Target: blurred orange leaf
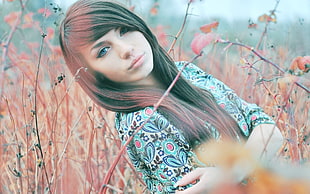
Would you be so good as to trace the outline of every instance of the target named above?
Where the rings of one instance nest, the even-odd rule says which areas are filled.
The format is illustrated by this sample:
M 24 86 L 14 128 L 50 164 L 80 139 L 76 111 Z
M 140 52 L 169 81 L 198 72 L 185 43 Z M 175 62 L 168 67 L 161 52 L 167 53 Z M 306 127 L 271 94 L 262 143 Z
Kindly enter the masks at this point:
M 202 34 L 204 33 L 198 33 L 196 34 L 195 34 L 194 38 L 191 43 L 191 48 L 196 55 L 200 54 L 200 53 L 204 47 L 205 47 L 211 43 L 214 43 L 218 38 L 219 40 L 219 35 L 218 35 L 214 33 Z
M 134 6 L 130 6 L 129 9 L 131 11 L 135 11 L 135 6 L 133 5 Z
M 20 12 L 12 12 L 10 13 L 4 17 L 4 21 L 10 25 L 11 26 L 13 26 L 16 21 L 20 15 Z
M 216 29 L 218 27 L 219 23 L 220 22 L 216 21 L 209 24 L 206 24 L 200 27 L 200 30 L 205 33 L 207 33 L 211 32 L 214 27 Z
M 52 28 L 48 27 L 47 30 L 47 35 L 48 39 L 52 39 L 53 38 L 55 34 L 55 30 Z
M 27 22 L 32 22 L 33 21 L 32 16 L 33 16 L 33 12 L 31 12 L 27 14 L 24 16 L 24 21 Z
M 43 14 L 45 14 L 46 17 L 49 17 L 51 15 L 51 11 L 48 9 L 44 8 L 40 8 L 39 10 L 38 8 L 38 13 Z
M 292 72 L 297 71 L 301 71 L 305 73 L 309 72 L 310 70 L 310 56 L 305 56 L 303 57 L 299 56 L 295 58 L 294 58 L 291 63 L 289 70 Z
M 165 27 L 162 25 L 158 25 L 154 30 L 158 40 L 161 46 L 166 47 L 169 45 L 169 42 L 167 38 L 167 33 L 165 31 Z
M 159 3 L 156 2 L 156 4 L 155 2 L 150 10 L 151 15 L 157 15 L 158 11 Z
M 263 22 L 267 22 L 265 23 L 269 22 L 273 22 L 276 23 L 277 21 L 276 16 L 274 13 L 270 15 L 264 14 L 258 17 L 258 21 Z
M 27 14 L 24 16 L 24 21 L 23 28 L 29 28 L 33 27 L 33 17 L 32 19 L 33 13 L 31 12 Z

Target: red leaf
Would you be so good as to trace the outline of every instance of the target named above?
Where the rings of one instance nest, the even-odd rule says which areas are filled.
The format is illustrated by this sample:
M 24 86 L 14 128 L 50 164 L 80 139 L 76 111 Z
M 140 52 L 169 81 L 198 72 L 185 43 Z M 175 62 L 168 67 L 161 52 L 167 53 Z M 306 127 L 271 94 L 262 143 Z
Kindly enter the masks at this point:
M 264 14 L 258 17 L 258 21 L 267 23 L 268 22 L 272 22 L 276 23 L 277 21 L 276 16 L 274 13 L 270 15 Z
M 10 25 L 11 26 L 13 26 L 20 15 L 20 12 L 12 12 L 10 13 L 4 17 L 4 21 Z
M 49 40 L 53 38 L 55 34 L 55 30 L 52 28 L 48 27 L 47 30 L 47 39 L 49 39 Z
M 202 49 L 211 43 L 215 42 L 215 40 L 219 39 L 219 36 L 217 34 L 213 33 L 204 34 L 202 33 L 197 33 L 191 43 L 191 47 L 194 53 L 198 55 L 199 54 L 201 53 Z
M 214 27 L 216 30 L 217 26 L 218 28 L 219 22 L 215 21 L 216 22 L 212 22 L 212 23 L 201 26 L 200 29 L 202 32 L 207 33 L 211 32 Z
M 38 8 L 38 13 L 43 14 L 45 14 L 45 17 L 48 17 L 52 14 L 50 10 L 49 9 L 41 8 L 39 10 Z
M 300 70 L 306 73 L 310 71 L 310 56 L 305 56 L 303 57 L 299 56 L 294 59 L 293 60 L 291 64 L 290 69 L 291 71 Z
M 155 2 L 150 10 L 150 14 L 153 15 L 157 15 L 159 6 L 159 3 L 156 2 L 156 4 Z
M 167 33 L 165 31 L 165 27 L 161 25 L 158 25 L 154 30 L 154 31 L 161 46 L 166 47 L 170 46 L 169 45 L 169 42 L 167 38 Z

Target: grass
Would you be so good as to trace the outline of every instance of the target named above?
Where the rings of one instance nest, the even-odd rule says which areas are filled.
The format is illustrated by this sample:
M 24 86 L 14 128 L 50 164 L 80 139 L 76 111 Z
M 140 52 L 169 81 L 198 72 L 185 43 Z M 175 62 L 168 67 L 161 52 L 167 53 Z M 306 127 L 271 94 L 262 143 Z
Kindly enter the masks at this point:
M 84 93 L 78 85 L 79 75 L 71 75 L 64 64 L 59 48 L 53 41 L 58 31 L 50 31 L 44 39 L 39 33 L 56 27 L 46 22 L 46 26 L 42 30 L 43 18 L 38 13 L 29 21 L 23 18 L 28 12 L 22 8 L 23 14 L 20 21 L 11 24 L 0 30 L 5 32 L 1 39 L 2 47 L 0 112 L 0 156 L 1 182 L 0 193 L 99 193 L 106 174 L 122 146 L 113 123 L 113 113 L 105 110 L 94 104 Z M 256 103 L 275 119 L 286 140 L 278 156 L 279 160 L 286 164 L 292 164 L 301 168 L 309 166 L 310 119 L 309 108 L 309 92 L 293 83 L 297 81 L 310 89 L 309 73 L 303 73 L 299 75 L 292 75 L 287 72 L 292 60 L 299 55 L 309 55 L 306 44 L 300 44 L 299 40 L 291 41 L 291 34 L 286 33 L 274 35 L 271 31 L 267 31 L 268 37 L 263 37 L 262 46 L 259 50 L 262 55 L 284 69 L 287 73 L 281 73 L 271 65 L 261 60 L 247 49 L 239 46 L 231 46 L 227 49 L 225 44 L 215 44 L 209 52 L 198 59 L 196 64 L 224 82 L 236 91 L 241 97 L 250 102 Z M 141 193 L 145 187 L 125 154 L 119 161 L 107 186 L 109 193 Z M 295 193 L 303 193 L 304 184 L 296 184 L 291 177 L 297 176 L 296 181 L 306 173 L 300 170 L 280 176 L 264 170 L 260 171 L 261 181 L 257 185 L 262 187 L 269 183 L 274 188 L 285 188 L 280 180 L 287 178 L 294 187 L 298 188 Z M 188 41 L 192 39 L 192 34 L 188 34 L 180 37 L 171 55 L 177 60 L 188 60 L 193 57 L 193 53 L 186 47 Z M 263 25 L 252 34 L 258 33 L 255 37 L 251 37 L 250 46 L 255 47 L 264 28 Z M 289 45 L 284 42 L 279 42 L 278 36 L 290 39 Z M 30 41 L 27 37 L 25 31 L 34 31 Z M 256 186 L 256 191 L 247 190 L 251 193 L 268 192 L 260 190 Z M 22 25 L 28 22 L 34 25 L 33 29 Z M 267 179 L 272 174 L 275 178 L 273 182 Z M 184 33 L 194 31 L 196 29 L 186 29 Z M 43 45 L 40 53 L 40 42 L 43 38 Z M 276 47 L 270 47 L 270 42 L 275 43 Z M 292 30 L 295 36 L 299 36 L 298 32 Z M 279 24 L 271 24 L 274 29 Z M 295 52 L 289 48 L 299 48 Z M 3 7 L 11 5 L 7 2 Z M 55 12 L 54 19 L 59 16 Z M 19 21 L 17 16 L 13 21 Z M 237 37 L 241 40 L 245 37 Z

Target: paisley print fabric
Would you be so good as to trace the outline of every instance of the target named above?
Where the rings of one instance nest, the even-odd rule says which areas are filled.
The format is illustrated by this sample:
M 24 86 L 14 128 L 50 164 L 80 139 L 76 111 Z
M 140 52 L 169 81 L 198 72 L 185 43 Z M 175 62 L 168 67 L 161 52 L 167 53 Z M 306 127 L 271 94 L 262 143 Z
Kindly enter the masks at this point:
M 199 166 L 204 166 L 198 160 L 192 149 L 186 141 L 180 130 L 175 127 L 162 115 L 158 111 L 154 112 L 152 107 L 143 108 L 145 109 L 130 113 L 116 113 L 115 121 L 119 136 L 123 143 L 127 141 L 129 137 L 136 133 L 127 147 L 127 153 L 133 164 L 144 180 L 150 192 L 155 193 L 175 193 L 176 188 L 173 185 L 187 173 Z M 268 115 L 263 112 L 261 108 L 254 104 L 247 103 L 236 95 L 231 89 L 211 75 L 209 75 L 193 64 L 189 64 L 182 73 L 182 76 L 197 86 L 211 92 L 214 96 L 218 104 L 224 108 L 237 122 L 245 136 L 249 136 L 253 128 L 258 125 L 264 123 L 270 123 L 274 124 L 274 122 Z M 180 70 L 185 62 L 177 62 L 176 65 Z M 214 128 L 214 135 L 217 139 L 220 135 Z M 136 131 L 145 121 L 146 123 L 138 132 Z

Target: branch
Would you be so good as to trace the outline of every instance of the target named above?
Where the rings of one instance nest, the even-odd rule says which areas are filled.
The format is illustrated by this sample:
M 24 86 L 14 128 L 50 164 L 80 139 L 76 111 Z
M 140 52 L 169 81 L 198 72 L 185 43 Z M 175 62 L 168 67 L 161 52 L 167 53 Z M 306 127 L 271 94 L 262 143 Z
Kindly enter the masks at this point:
M 43 151 L 42 148 L 40 137 L 38 122 L 37 100 L 38 86 L 38 81 L 40 69 L 42 55 L 44 44 L 44 40 L 47 35 L 43 32 L 42 31 L 41 37 L 41 41 L 40 45 L 39 56 L 38 61 L 36 74 L 35 81 L 34 103 L 34 111 L 35 125 L 35 129 L 37 137 L 37 146 L 36 146 L 39 150 L 40 156 L 42 160 L 43 168 L 47 183 L 48 183 L 48 192 L 51 193 L 51 187 L 45 164 Z M 45 8 L 44 15 L 45 16 L 46 14 L 46 10 Z M 44 20 L 43 22 L 43 27 L 44 25 Z M 46 0 L 45 3 L 46 5 Z
M 259 57 L 259 59 L 271 65 L 281 72 L 282 74 L 286 73 L 286 71 L 278 65 L 274 63 L 268 59 L 264 57 L 260 54 L 252 47 L 250 47 L 244 44 L 236 42 L 232 42 L 227 40 L 217 40 L 216 42 L 225 44 L 229 44 L 229 46 L 234 45 L 239 46 L 245 48 L 249 50 L 258 57 Z M 308 93 L 310 93 L 310 89 L 303 85 L 297 81 L 294 81 L 295 84 L 306 91 Z
M 180 29 L 174 38 L 174 39 L 170 47 L 167 52 L 168 52 L 169 55 L 173 49 L 175 45 L 177 40 L 183 31 L 187 20 L 189 14 L 188 13 L 189 8 L 191 3 L 193 2 L 191 1 L 189 1 L 187 5 L 186 12 L 182 25 Z
M 260 46 L 264 37 L 266 36 L 268 27 L 270 23 L 270 22 L 268 19 L 267 22 L 266 22 L 264 30 L 257 45 L 255 49 L 257 50 Z M 273 10 L 270 11 L 269 17 L 274 16 L 275 16 L 275 13 L 280 1 L 281 0 L 277 0 L 276 3 L 276 4 Z

